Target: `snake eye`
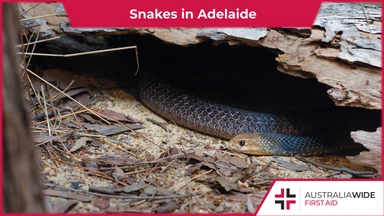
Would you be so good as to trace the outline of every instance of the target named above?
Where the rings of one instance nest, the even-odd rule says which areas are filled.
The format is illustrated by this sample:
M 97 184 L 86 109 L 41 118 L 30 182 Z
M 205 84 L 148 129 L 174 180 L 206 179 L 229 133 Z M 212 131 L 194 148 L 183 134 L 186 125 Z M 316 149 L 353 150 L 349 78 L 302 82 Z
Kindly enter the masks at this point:
M 240 146 L 244 146 L 245 145 L 245 141 L 243 140 L 242 139 L 239 143 Z

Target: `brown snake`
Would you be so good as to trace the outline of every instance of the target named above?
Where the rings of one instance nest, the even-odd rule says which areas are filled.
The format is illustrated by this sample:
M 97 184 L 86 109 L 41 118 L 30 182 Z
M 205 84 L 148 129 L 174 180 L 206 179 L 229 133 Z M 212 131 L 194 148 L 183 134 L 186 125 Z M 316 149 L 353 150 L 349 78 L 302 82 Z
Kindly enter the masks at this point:
M 139 82 L 139 91 L 142 102 L 150 109 L 161 116 L 180 125 L 193 130 L 228 140 L 232 139 L 228 144 L 228 148 L 237 151 L 249 154 L 262 155 L 292 155 L 299 154 L 305 156 L 326 154 L 348 149 L 362 149 L 362 146 L 353 142 L 347 142 L 341 141 L 336 143 L 331 139 L 323 137 L 319 135 L 305 135 L 313 132 L 318 129 L 318 123 L 313 119 L 296 116 L 280 115 L 256 112 L 238 109 L 208 101 L 187 93 L 171 84 L 158 80 L 151 76 L 143 76 Z

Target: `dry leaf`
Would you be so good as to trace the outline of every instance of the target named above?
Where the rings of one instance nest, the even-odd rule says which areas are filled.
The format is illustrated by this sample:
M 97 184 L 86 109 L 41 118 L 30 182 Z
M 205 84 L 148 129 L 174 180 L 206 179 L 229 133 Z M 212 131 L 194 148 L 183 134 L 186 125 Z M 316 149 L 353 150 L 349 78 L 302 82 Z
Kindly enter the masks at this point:
M 55 198 L 52 203 L 53 206 L 52 209 L 48 212 L 53 213 L 65 213 L 72 207 L 78 204 L 79 202 L 74 200 L 70 200 L 59 198 Z
M 236 191 L 244 193 L 254 193 L 256 192 L 255 189 L 242 187 L 238 185 L 236 185 L 238 186 L 232 189 L 235 191 Z
M 132 130 L 141 129 L 145 127 L 137 124 L 129 124 L 127 125 L 129 128 L 119 125 L 118 126 L 114 125 L 102 125 L 96 124 L 82 123 L 82 126 L 86 128 L 86 129 L 90 129 L 94 130 L 103 135 L 109 136 L 107 135 L 113 135 L 125 132 L 130 131 L 129 127 L 130 128 L 134 129 Z
M 74 81 L 71 86 L 70 89 L 75 88 L 84 87 L 88 86 L 88 79 L 84 76 L 79 75 L 70 72 L 57 69 L 49 69 L 51 70 L 47 70 L 43 71 L 43 73 L 42 77 L 47 81 L 51 83 L 56 83 L 57 85 L 60 89 L 64 89 L 73 81 Z
M 247 209 L 249 213 L 255 213 L 256 211 L 253 201 L 251 197 L 248 197 L 247 202 Z
M 225 157 L 226 161 L 227 161 L 231 164 L 239 168 L 248 168 L 248 166 L 246 162 L 246 158 L 236 157 L 231 156 L 227 156 Z
M 93 168 L 91 169 L 97 170 L 98 168 L 98 167 L 97 163 L 92 161 L 89 161 L 85 163 L 87 168 Z
M 36 143 L 44 143 L 52 141 L 60 142 L 60 141 L 64 142 L 72 135 L 73 131 L 70 132 L 61 136 L 52 136 L 37 134 L 33 136 L 33 141 Z
M 81 93 L 87 92 L 85 93 L 89 94 L 89 89 L 87 88 L 78 88 L 76 89 L 71 89 L 65 92 L 68 95 L 72 97 L 73 97 Z M 66 95 L 60 94 L 60 97 L 57 99 L 55 100 L 60 100 L 67 97 Z
M 173 201 L 169 201 L 171 202 L 165 202 L 165 205 L 160 206 L 153 211 L 156 213 L 170 213 L 174 211 L 179 208 L 179 205 Z
M 83 113 L 77 115 L 81 117 L 90 123 L 92 124 L 96 123 L 96 119 L 93 118 L 93 116 Z
M 203 162 L 204 162 L 203 166 L 206 166 L 211 169 L 215 170 L 217 169 L 215 163 L 214 165 L 215 161 L 211 158 L 207 157 L 202 157 L 198 155 L 194 154 L 187 154 L 187 158 L 192 158 L 198 161 Z
M 141 183 L 132 184 L 134 185 L 125 186 L 123 190 L 126 193 L 128 193 L 136 191 L 143 189 L 149 185 L 144 182 L 139 182 Z
M 238 194 L 224 195 L 224 194 L 220 196 L 222 197 L 229 200 L 239 202 L 247 202 L 248 198 L 248 196 L 244 194 Z
M 306 166 L 305 165 L 301 165 L 294 163 L 282 160 L 276 158 L 272 158 L 272 160 L 273 160 L 279 164 L 281 166 L 287 169 L 300 172 L 302 171 L 306 171 L 310 169 Z
M 155 160 L 155 156 L 152 154 L 146 151 L 144 152 L 145 156 L 146 157 L 144 157 L 146 161 L 151 161 Z
M 81 148 L 85 146 L 87 143 L 88 142 L 93 141 L 93 139 L 86 137 L 81 137 L 80 139 L 76 140 L 75 145 L 68 151 L 72 152 L 76 151 Z
M 117 167 L 116 167 L 112 174 L 112 176 L 116 179 L 114 180 L 119 180 L 125 176 L 125 174 L 123 170 L 121 168 Z
M 237 187 L 237 183 L 229 183 L 228 179 L 226 177 L 222 177 L 220 176 L 215 179 L 227 192 L 232 190 L 232 189 Z
M 94 140 L 91 142 L 91 145 L 95 147 L 102 148 L 103 144 L 103 142 L 102 142 L 98 139 Z
M 218 167 L 217 171 L 225 176 L 227 176 L 227 177 L 232 175 L 233 174 L 233 170 L 225 167 Z
M 100 197 L 96 196 L 93 202 L 93 205 L 96 207 L 100 207 L 98 208 L 104 209 L 108 208 L 110 205 L 110 199 L 105 197 Z
M 42 194 L 46 196 L 50 196 L 66 198 L 71 199 L 78 200 L 84 202 L 88 202 L 92 201 L 92 198 L 87 196 L 70 192 L 61 191 L 57 190 L 50 189 L 46 189 L 42 191 Z
M 153 194 L 162 196 L 174 194 L 165 188 L 163 187 L 157 187 L 150 185 L 151 186 L 146 187 L 143 192 L 145 194 L 149 195 L 153 195 Z
M 92 97 L 87 93 L 82 93 L 80 94 L 75 96 L 74 99 L 76 100 L 80 103 L 85 106 L 88 106 L 92 101 Z M 79 104 L 71 100 L 66 100 L 63 104 L 59 105 L 63 107 L 68 107 L 74 110 L 78 109 L 80 106 Z
M 84 93 L 77 95 L 73 98 L 75 99 L 80 103 L 85 106 L 89 106 L 87 105 L 91 104 L 92 100 L 92 96 L 87 93 Z
M 115 194 L 115 190 L 110 188 L 100 187 L 90 185 L 88 190 L 91 192 L 95 192 L 105 194 Z
M 138 123 L 142 123 L 141 122 L 131 117 L 124 114 L 115 112 L 110 110 L 104 110 L 100 112 L 107 120 L 116 120 L 122 122 Z
M 201 166 L 206 162 L 202 162 L 198 163 L 189 167 L 188 167 L 187 171 L 187 175 L 190 175 L 199 173 L 199 172 L 201 168 Z

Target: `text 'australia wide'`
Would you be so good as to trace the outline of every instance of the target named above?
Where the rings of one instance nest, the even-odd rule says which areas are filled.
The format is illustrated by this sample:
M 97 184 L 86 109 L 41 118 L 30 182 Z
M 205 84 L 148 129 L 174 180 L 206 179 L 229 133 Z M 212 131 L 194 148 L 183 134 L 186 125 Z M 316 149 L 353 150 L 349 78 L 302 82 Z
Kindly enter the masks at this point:
M 313 198 L 311 199 L 318 198 L 334 198 L 338 199 L 349 198 L 356 198 L 354 199 L 363 198 L 375 198 L 375 192 L 308 192 L 305 194 L 305 198 Z

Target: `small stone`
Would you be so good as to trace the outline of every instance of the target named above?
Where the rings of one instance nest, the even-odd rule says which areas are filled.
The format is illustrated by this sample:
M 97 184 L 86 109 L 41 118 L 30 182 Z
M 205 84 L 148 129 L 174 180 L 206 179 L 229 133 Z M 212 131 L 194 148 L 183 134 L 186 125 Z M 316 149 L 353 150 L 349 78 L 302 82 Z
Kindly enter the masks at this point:
M 75 182 L 71 182 L 72 188 L 77 189 L 78 189 L 80 182 L 76 181 Z

